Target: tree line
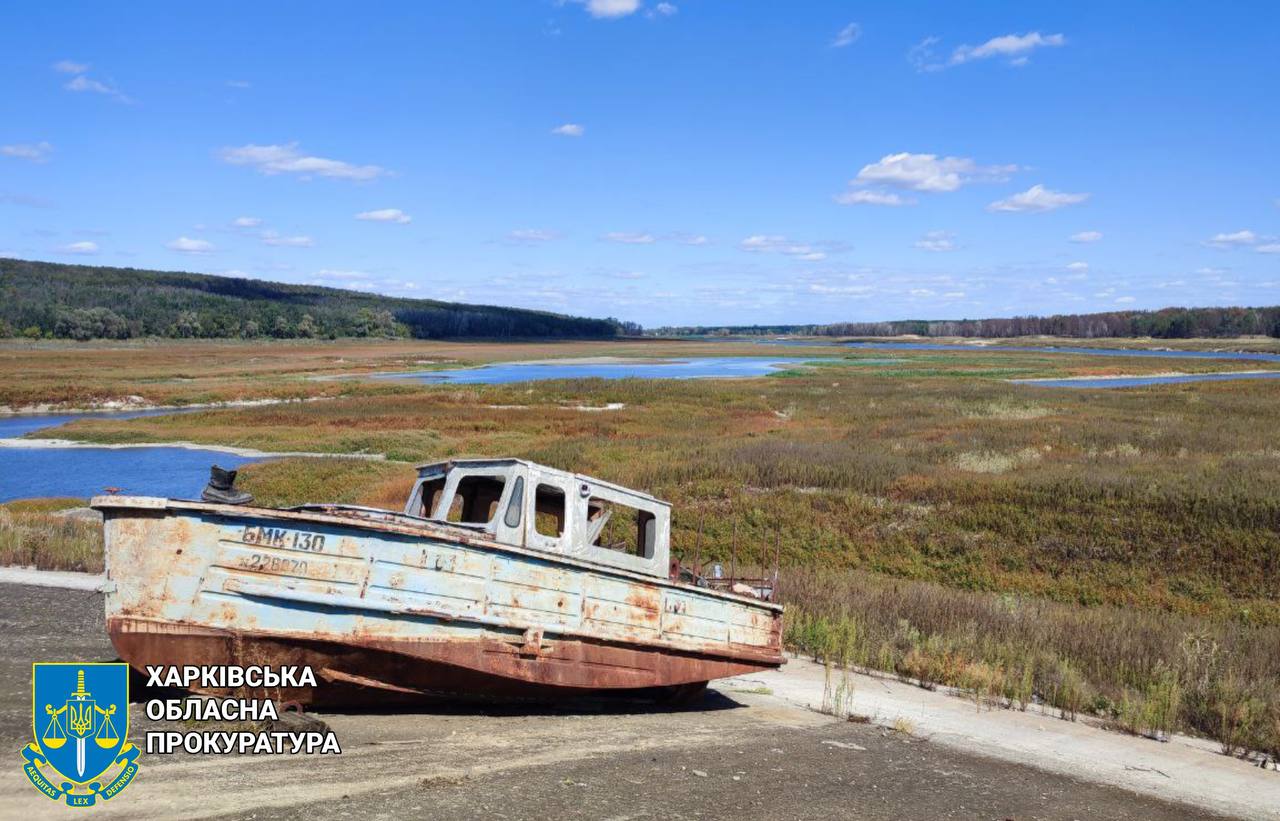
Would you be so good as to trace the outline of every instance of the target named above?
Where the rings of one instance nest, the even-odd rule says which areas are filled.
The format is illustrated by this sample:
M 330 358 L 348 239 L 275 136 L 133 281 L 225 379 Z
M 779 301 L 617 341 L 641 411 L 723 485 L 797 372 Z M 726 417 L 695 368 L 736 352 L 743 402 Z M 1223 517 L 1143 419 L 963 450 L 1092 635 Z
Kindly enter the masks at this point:
M 184 273 L 0 259 L 0 337 L 54 338 L 79 340 L 151 337 L 182 338 L 337 338 L 341 337 L 484 338 L 601 338 L 640 332 L 639 326 L 614 319 L 583 318 L 533 310 L 392 297 L 333 288 Z
M 1280 306 L 1251 308 L 1243 307 L 1170 308 L 1153 311 L 1123 311 L 1087 314 L 1069 314 L 969 320 L 865 322 L 838 323 L 822 326 L 815 332 L 819 335 L 840 336 L 893 336 L 911 334 L 928 337 L 968 337 L 1001 338 L 1035 335 L 1044 335 L 1079 338 L 1124 337 L 1146 337 L 1170 339 L 1227 337 L 1257 335 L 1280 337 Z
M 1149 311 L 1136 310 L 1086 314 L 1062 314 L 1042 317 L 1033 315 L 1005 318 L 946 320 L 908 320 L 869 322 L 845 322 L 822 325 L 672 326 L 649 329 L 646 333 L 653 336 L 781 336 L 785 335 L 855 337 L 877 337 L 896 336 L 1005 338 L 1040 335 L 1089 339 L 1106 337 L 1205 338 L 1259 335 L 1280 337 L 1280 306 L 1251 308 L 1245 307 L 1172 308 Z

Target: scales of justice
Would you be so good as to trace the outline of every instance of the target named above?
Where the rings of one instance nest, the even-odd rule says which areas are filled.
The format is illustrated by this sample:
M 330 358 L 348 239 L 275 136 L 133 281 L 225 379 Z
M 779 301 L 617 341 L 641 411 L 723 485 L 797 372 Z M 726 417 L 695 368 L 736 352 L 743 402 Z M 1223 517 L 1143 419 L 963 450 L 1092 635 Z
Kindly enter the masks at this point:
M 85 744 L 91 736 L 99 747 L 106 749 L 116 746 L 120 740 L 111 719 L 116 713 L 116 705 L 112 704 L 105 709 L 98 706 L 96 702 L 84 688 L 84 670 L 78 670 L 76 687 L 62 707 L 55 709 L 52 704 L 46 704 L 45 710 L 50 719 L 40 740 L 51 749 L 60 749 L 70 737 L 76 741 L 76 756 L 77 776 L 83 779 L 86 765 Z

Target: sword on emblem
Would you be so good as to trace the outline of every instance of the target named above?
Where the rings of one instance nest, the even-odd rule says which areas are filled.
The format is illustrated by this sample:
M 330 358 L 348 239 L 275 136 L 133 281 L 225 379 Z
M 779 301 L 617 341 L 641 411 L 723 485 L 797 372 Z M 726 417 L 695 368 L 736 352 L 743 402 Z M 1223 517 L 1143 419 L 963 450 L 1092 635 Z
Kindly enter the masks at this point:
M 77 677 L 77 688 L 66 702 L 67 714 L 67 729 L 76 740 L 76 759 L 77 775 L 83 778 L 86 765 L 86 739 L 93 732 L 95 701 L 90 698 L 91 694 L 84 689 L 84 671 L 79 669 Z

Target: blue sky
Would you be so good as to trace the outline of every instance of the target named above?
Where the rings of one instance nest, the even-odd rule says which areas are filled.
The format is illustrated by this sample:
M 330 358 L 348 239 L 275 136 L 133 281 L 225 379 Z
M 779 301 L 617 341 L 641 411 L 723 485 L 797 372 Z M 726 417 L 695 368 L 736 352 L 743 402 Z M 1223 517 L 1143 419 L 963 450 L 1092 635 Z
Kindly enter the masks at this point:
M 1272 3 L 901 4 L 514 0 L 470 3 L 262 3 L 186 9 L 170 3 L 12 3 L 0 28 L 0 255 L 80 263 L 197 271 L 632 319 L 651 326 L 994 316 L 1187 305 L 1280 304 L 1280 61 Z

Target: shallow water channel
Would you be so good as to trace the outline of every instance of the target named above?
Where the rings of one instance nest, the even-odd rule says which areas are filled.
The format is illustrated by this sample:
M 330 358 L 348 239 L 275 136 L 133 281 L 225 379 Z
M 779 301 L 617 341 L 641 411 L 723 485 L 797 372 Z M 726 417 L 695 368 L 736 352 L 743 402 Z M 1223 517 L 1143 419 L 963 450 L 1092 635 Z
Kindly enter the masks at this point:
M 191 448 L 167 446 L 122 447 L 57 447 L 33 442 L 29 445 L 11 443 L 0 448 L 0 503 L 25 498 L 70 497 L 88 498 L 112 487 L 125 494 L 191 498 L 197 497 L 208 478 L 211 463 L 230 468 L 258 460 L 214 448 Z M 141 411 L 64 414 L 0 415 L 0 439 L 7 440 L 83 418 L 127 418 L 183 412 L 180 408 Z

